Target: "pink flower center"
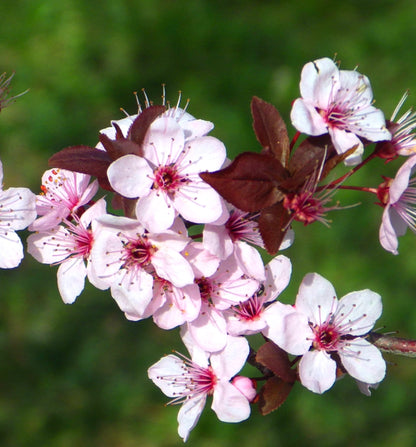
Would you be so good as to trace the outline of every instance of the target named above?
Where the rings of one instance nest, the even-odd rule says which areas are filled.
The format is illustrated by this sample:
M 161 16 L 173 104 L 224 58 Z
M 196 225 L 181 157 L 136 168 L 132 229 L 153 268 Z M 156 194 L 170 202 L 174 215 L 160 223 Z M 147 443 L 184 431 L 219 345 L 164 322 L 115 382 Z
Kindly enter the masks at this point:
M 304 223 L 305 226 L 314 222 L 317 220 L 321 220 L 325 213 L 322 203 L 319 199 L 314 198 L 310 192 L 306 191 L 298 194 L 287 194 L 284 199 L 283 206 L 293 214 L 293 219 Z
M 207 278 L 203 277 L 195 280 L 195 281 L 199 288 L 200 292 L 201 299 L 206 302 L 210 302 L 211 295 L 213 291 L 213 287 L 211 283 Z
M 167 193 L 173 193 L 185 182 L 187 182 L 187 179 L 181 176 L 176 169 L 175 165 L 159 166 L 154 172 L 154 177 L 155 175 L 153 186 L 156 189 L 160 189 Z
M 239 210 L 231 210 L 229 218 L 225 225 L 229 235 L 233 242 L 241 240 L 252 243 L 259 246 L 263 246 L 263 242 L 259 232 L 258 223 L 254 219 L 259 215 L 251 215 L 248 213 L 243 212 Z
M 237 306 L 233 306 L 232 308 L 236 315 L 240 320 L 249 321 L 258 320 L 260 317 L 263 310 L 263 306 L 264 300 L 261 295 L 256 293 L 250 298 L 244 302 L 241 303 Z
M 339 344 L 341 335 L 333 324 L 327 323 L 321 325 L 317 325 L 312 328 L 315 337 L 313 341 L 313 348 L 326 351 L 335 351 L 339 349 Z
M 183 364 L 181 368 L 184 371 L 179 375 L 166 375 L 158 378 L 170 382 L 173 386 L 178 387 L 178 391 L 173 399 L 168 404 L 180 404 L 191 398 L 197 397 L 201 395 L 211 395 L 213 392 L 218 380 L 211 366 L 203 368 L 188 358 L 179 353 L 177 353 L 182 359 Z
M 152 256 L 158 250 L 150 243 L 145 236 L 138 236 L 138 238 L 127 242 L 124 247 L 124 268 L 136 267 L 143 268 L 147 267 L 151 264 Z

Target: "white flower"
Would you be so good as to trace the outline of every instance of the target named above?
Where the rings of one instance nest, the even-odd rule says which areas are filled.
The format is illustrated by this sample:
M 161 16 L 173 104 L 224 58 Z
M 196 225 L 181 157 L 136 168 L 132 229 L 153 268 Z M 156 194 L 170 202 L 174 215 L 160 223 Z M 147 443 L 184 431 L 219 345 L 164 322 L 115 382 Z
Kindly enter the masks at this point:
M 122 157 L 114 161 L 109 167 L 107 173 L 112 188 L 121 195 L 128 198 L 138 198 L 136 209 L 136 216 L 149 231 L 158 232 L 164 231 L 170 227 L 178 213 L 185 219 L 195 223 L 213 222 L 226 212 L 225 207 L 221 198 L 216 191 L 199 177 L 199 172 L 219 170 L 225 159 L 225 148 L 222 142 L 211 136 L 194 137 L 188 140 L 184 130 L 173 117 L 163 116 L 156 119 L 149 128 L 143 144 L 143 157 L 131 154 Z
M 73 214 L 74 223 L 64 218 L 63 223 L 50 229 L 31 234 L 28 238 L 28 252 L 39 262 L 53 265 L 60 264 L 57 273 L 58 289 L 65 304 L 72 304 L 84 289 L 86 275 L 94 286 L 104 289 L 108 286 L 96 277 L 90 261 L 90 255 L 94 240 L 96 225 L 94 219 L 105 214 L 106 203 L 103 197 L 93 205 L 79 217 Z
M 274 303 L 265 311 L 268 328 L 263 333 L 279 346 L 290 354 L 303 356 L 299 364 L 299 375 L 302 384 L 313 392 L 322 393 L 329 389 L 335 381 L 337 364 L 331 355 L 336 354 L 345 370 L 355 379 L 368 384 L 376 384 L 384 378 L 386 366 L 379 350 L 363 337 L 371 330 L 382 311 L 381 296 L 369 290 L 363 290 L 349 293 L 338 301 L 332 284 L 320 275 L 314 273 L 306 275 L 301 283 L 294 307 L 278 302 Z
M 20 263 L 24 256 L 22 243 L 15 231 L 25 229 L 36 217 L 36 196 L 29 189 L 21 187 L 14 188 L 2 189 L 3 181 L 3 167 L 0 160 L 0 268 L 7 269 L 17 267 Z
M 345 160 L 347 164 L 356 164 L 360 161 L 363 150 L 363 144 L 358 136 L 371 141 L 391 140 L 391 135 L 386 126 L 384 115 L 381 110 L 377 109 L 372 105 L 373 95 L 368 78 L 354 70 L 339 70 L 335 63 L 329 58 L 322 58 L 306 64 L 302 71 L 300 85 L 301 97 L 294 102 L 291 114 L 292 123 L 298 131 L 311 135 L 321 135 L 328 132 L 337 152 L 341 154 L 356 146 L 356 151 Z
M 196 426 L 206 402 L 207 396 L 213 395 L 212 408 L 222 422 L 236 423 L 247 419 L 250 414 L 250 407 L 248 398 L 229 382 L 243 367 L 249 353 L 249 345 L 245 338 L 228 336 L 226 345 L 222 351 L 209 355 L 191 342 L 184 333 L 183 338 L 191 354 L 192 360 L 180 355 L 169 355 L 162 358 L 148 370 L 148 376 L 167 396 L 172 398 L 170 404 L 183 404 L 178 414 L 178 432 L 185 442 L 191 430 Z
M 153 283 L 155 275 L 170 282 L 176 287 L 182 287 L 193 283 L 194 276 L 191 267 L 187 261 L 180 253 L 188 243 L 190 239 L 173 231 L 166 231 L 158 234 L 147 233 L 141 224 L 137 220 L 124 217 L 105 215 L 97 220 L 97 236 L 91 254 L 91 260 L 98 278 L 111 287 L 111 294 L 128 319 L 137 320 L 149 316 L 145 311 L 153 297 Z

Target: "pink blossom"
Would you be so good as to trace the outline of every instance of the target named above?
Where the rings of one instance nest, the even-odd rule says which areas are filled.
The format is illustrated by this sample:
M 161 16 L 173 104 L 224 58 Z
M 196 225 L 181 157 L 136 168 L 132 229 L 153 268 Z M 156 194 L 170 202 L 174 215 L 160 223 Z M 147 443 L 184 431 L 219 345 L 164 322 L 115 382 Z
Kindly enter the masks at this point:
M 94 219 L 105 214 L 106 205 L 104 199 L 100 199 L 79 217 L 75 214 L 73 223 L 65 218 L 61 224 L 50 229 L 31 234 L 28 238 L 28 251 L 38 262 L 54 265 L 59 264 L 57 275 L 58 289 L 63 301 L 68 304 L 72 304 L 84 289 L 85 279 L 87 275 L 91 283 L 99 288 L 106 288 L 106 284 L 101 282 L 96 276 L 90 261 L 90 255 L 94 240 L 96 227 Z
M 129 154 L 114 161 L 109 167 L 107 172 L 110 183 L 114 190 L 123 196 L 129 198 L 138 198 L 136 209 L 136 215 L 149 231 L 160 232 L 169 229 L 178 213 L 185 219 L 197 223 L 203 223 L 215 221 L 226 212 L 223 202 L 219 194 L 199 177 L 200 172 L 220 169 L 225 159 L 225 147 L 220 141 L 213 137 L 205 136 L 188 139 L 184 130 L 173 117 L 163 116 L 156 119 L 149 128 L 143 144 L 144 157 Z
M 206 351 L 211 352 L 215 352 L 224 348 L 227 337 L 227 325 L 224 311 L 247 300 L 258 290 L 260 283 L 255 279 L 246 277 L 238 266 L 235 258 L 230 257 L 220 263 L 215 272 L 210 274 L 204 274 L 204 266 L 200 265 L 199 270 L 195 270 L 195 264 L 192 258 L 188 258 L 194 269 L 195 275 L 195 281 L 199 288 L 201 300 L 201 308 L 197 318 L 187 323 L 187 327 L 196 344 Z
M 153 284 L 155 275 L 168 281 L 176 287 L 181 287 L 193 283 L 194 275 L 188 262 L 180 253 L 189 242 L 189 238 L 172 231 L 166 231 L 162 233 L 147 233 L 141 224 L 137 220 L 124 217 L 105 215 L 97 220 L 98 224 L 98 233 L 91 253 L 91 257 L 97 277 L 111 287 L 111 294 L 128 319 L 138 320 L 147 316 L 146 309 L 153 297 Z
M 275 300 L 288 284 L 291 276 L 291 262 L 286 256 L 280 255 L 271 260 L 267 265 L 265 269 L 266 273 L 266 279 L 264 283 L 252 297 L 236 306 L 232 306 L 225 314 L 227 321 L 227 330 L 230 335 L 249 335 L 261 332 L 266 328 L 267 324 L 265 316 L 266 305 Z
M 14 268 L 19 265 L 24 256 L 22 243 L 15 231 L 25 229 L 36 217 L 36 196 L 29 189 L 21 187 L 14 188 L 2 189 L 3 183 L 3 166 L 0 160 L 0 268 L 7 269 Z
M 383 248 L 395 254 L 398 254 L 398 237 L 404 235 L 408 227 L 414 232 L 416 232 L 416 177 L 412 176 L 414 172 L 416 163 L 416 154 L 407 160 L 401 167 L 393 180 L 389 179 L 379 186 L 379 191 L 378 195 L 384 208 L 379 234 L 380 242 Z
M 85 174 L 78 173 L 66 170 L 54 168 L 46 171 L 42 177 L 42 185 L 41 187 L 42 193 L 36 197 L 36 208 L 38 216 L 41 216 L 33 222 L 29 229 L 32 231 L 43 231 L 48 230 L 60 224 L 60 222 L 71 214 L 75 214 L 82 206 L 86 205 L 92 200 L 98 189 L 98 183 L 97 179 L 90 183 L 90 176 Z
M 332 284 L 320 275 L 315 273 L 306 275 L 300 286 L 295 305 L 291 306 L 275 302 L 265 311 L 268 328 L 263 333 L 284 350 L 293 355 L 302 355 L 299 365 L 299 375 L 302 384 L 313 392 L 322 393 L 329 389 L 335 381 L 337 364 L 332 355 L 337 355 L 343 367 L 353 378 L 368 384 L 376 384 L 384 378 L 386 367 L 379 350 L 364 338 L 381 314 L 382 308 L 380 295 L 369 290 L 363 290 L 349 293 L 338 301 Z
M 300 89 L 302 97 L 295 100 L 291 113 L 292 124 L 298 131 L 311 135 L 321 135 L 328 132 L 337 152 L 341 154 L 356 146 L 355 152 L 346 159 L 348 164 L 356 164 L 360 161 L 363 150 L 363 144 L 359 137 L 372 141 L 391 140 L 391 133 L 387 130 L 383 113 L 372 105 L 373 99 L 373 94 L 368 78 L 354 70 L 339 70 L 336 64 L 329 58 L 322 58 L 306 64 L 301 73 Z
M 180 354 L 176 355 L 172 354 L 164 357 L 148 369 L 148 377 L 160 388 L 165 395 L 172 398 L 169 404 L 183 404 L 178 414 L 178 433 L 186 442 L 190 432 L 196 425 L 205 405 L 207 397 L 212 395 L 213 399 L 211 407 L 221 421 L 232 423 L 240 422 L 248 418 L 250 414 L 250 406 L 248 398 L 229 382 L 243 367 L 249 353 L 249 345 L 245 338 L 228 336 L 224 349 L 219 352 L 210 354 L 206 353 L 197 346 L 193 347 L 185 332 L 183 339 L 191 354 L 192 360 Z

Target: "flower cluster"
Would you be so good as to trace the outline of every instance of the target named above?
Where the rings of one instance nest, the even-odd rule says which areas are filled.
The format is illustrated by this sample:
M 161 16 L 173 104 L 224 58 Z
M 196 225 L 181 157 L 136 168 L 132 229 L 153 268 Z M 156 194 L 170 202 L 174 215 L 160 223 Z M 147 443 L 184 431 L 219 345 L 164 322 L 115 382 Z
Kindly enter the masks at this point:
M 185 442 L 199 418 L 208 397 L 212 395 L 212 408 L 221 421 L 235 423 L 249 418 L 251 403 L 258 402 L 262 415 L 274 410 L 284 401 L 297 381 L 316 394 L 326 392 L 340 375 L 350 374 L 365 395 L 383 380 L 387 367 L 378 347 L 383 344 L 372 330 L 382 311 L 381 295 L 369 290 L 354 291 L 338 300 L 332 283 L 315 272 L 305 275 L 293 305 L 283 303 L 278 299 L 291 280 L 292 262 L 280 252 L 293 244 L 295 220 L 307 225 L 317 221 L 328 225 L 327 212 L 341 208 L 338 202 L 328 206 L 339 189 L 349 188 L 375 194 L 384 210 L 380 230 L 381 247 L 397 255 L 398 239 L 409 227 L 416 232 L 414 170 L 416 165 L 415 114 L 411 109 L 396 121 L 396 116 L 407 95 L 403 97 L 389 122 L 385 120 L 383 112 L 373 106 L 373 95 L 368 78 L 354 70 L 341 70 L 331 59 L 323 58 L 304 65 L 300 83 L 301 97 L 294 101 L 290 119 L 297 133 L 290 142 L 285 123 L 274 106 L 254 96 L 251 105 L 254 131 L 263 151 L 241 153 L 232 161 L 227 159 L 224 143 L 209 134 L 214 124 L 191 116 L 184 107 L 152 104 L 146 97 L 145 107 L 100 131 L 97 147 L 71 146 L 54 154 L 42 179 L 41 193 L 37 196 L 22 187 L 0 191 L 1 268 L 17 267 L 24 253 L 15 231 L 29 226 L 28 251 L 38 262 L 57 266 L 58 289 L 64 303 L 73 303 L 84 289 L 86 279 L 99 290 L 108 290 L 127 319 L 134 321 L 150 318 L 163 330 L 178 328 L 190 357 L 178 353 L 167 355 L 148 369 L 149 378 L 180 408 L 178 416 L 179 434 Z M 410 156 L 393 178 L 384 176 L 378 188 L 345 184 L 355 172 L 377 157 L 390 161 L 403 156 Z M 247 362 L 259 369 L 266 384 L 259 389 L 256 381 L 239 373 Z M 344 163 L 348 173 L 325 184 L 329 173 Z M 260 334 L 265 342 L 256 352 L 249 346 L 248 338 Z M 372 144 L 373 150 L 363 157 Z

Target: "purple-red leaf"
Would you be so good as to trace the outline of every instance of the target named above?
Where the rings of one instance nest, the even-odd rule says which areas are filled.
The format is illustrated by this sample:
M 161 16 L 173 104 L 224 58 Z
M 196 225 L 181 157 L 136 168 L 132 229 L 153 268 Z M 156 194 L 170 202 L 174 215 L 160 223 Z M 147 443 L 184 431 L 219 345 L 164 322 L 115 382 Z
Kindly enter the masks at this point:
M 253 97 L 251 104 L 251 108 L 253 119 L 253 125 L 254 131 L 259 142 L 262 146 L 265 149 L 278 160 L 281 162 L 282 166 L 286 167 L 289 158 L 290 148 L 289 138 L 287 132 L 286 126 L 278 111 L 273 105 L 268 103 L 257 97 Z
M 289 227 L 289 224 L 291 217 L 288 212 L 283 206 L 282 201 L 272 206 L 261 210 L 260 216 L 258 222 L 260 233 L 262 237 L 265 248 L 269 254 L 273 255 L 278 252 L 285 235 Z
M 256 361 L 269 369 L 277 376 L 283 380 L 290 383 L 294 383 L 296 380 L 296 372 L 291 368 L 291 364 L 287 353 L 275 344 L 274 342 L 268 341 L 259 348 L 256 355 Z
M 109 155 L 113 161 L 125 155 L 130 154 L 141 156 L 143 155 L 142 147 L 134 142 L 125 138 L 112 140 L 104 134 L 100 134 L 99 139 L 106 151 Z
M 112 161 L 107 152 L 87 146 L 71 146 L 73 147 L 68 147 L 54 154 L 48 161 L 49 166 L 86 174 L 99 178 L 105 178 L 108 167 Z
M 131 126 L 128 133 L 128 138 L 136 143 L 140 146 L 143 144 L 144 139 L 149 127 L 157 117 L 161 115 L 166 109 L 166 107 L 162 105 L 154 105 L 144 109 L 138 116 L 134 121 Z
M 278 377 L 274 376 L 266 381 L 265 385 L 260 390 L 258 403 L 260 412 L 262 415 L 266 415 L 270 413 L 275 410 L 282 405 L 288 396 L 294 384 L 284 381 Z
M 283 195 L 279 188 L 280 183 L 286 178 L 288 174 L 279 161 L 268 155 L 251 152 L 246 152 L 237 156 L 233 162 L 227 167 L 221 170 L 214 172 L 200 173 L 201 178 L 211 186 L 226 200 L 241 210 L 248 212 L 254 212 L 266 207 L 268 207 L 283 199 Z

